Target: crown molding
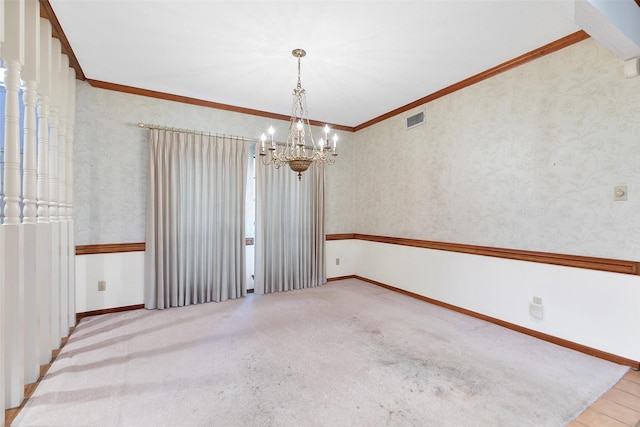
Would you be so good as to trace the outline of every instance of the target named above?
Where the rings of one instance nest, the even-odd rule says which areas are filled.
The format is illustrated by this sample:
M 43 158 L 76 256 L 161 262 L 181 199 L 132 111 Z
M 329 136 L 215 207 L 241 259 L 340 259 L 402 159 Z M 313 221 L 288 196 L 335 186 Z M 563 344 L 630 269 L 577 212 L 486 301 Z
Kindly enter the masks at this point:
M 257 116 L 286 121 L 290 120 L 291 116 L 236 106 L 183 96 L 118 84 L 102 81 L 90 79 L 85 80 L 93 87 L 114 91 L 149 97 L 199 106 Z M 309 119 L 309 123 L 314 126 L 324 127 L 326 123 L 334 129 L 353 132 L 353 127 L 310 120 Z
M 69 65 L 76 71 L 76 79 L 81 80 L 86 80 L 85 75 L 58 20 L 49 1 L 50 0 L 40 0 L 40 17 L 47 19 L 51 23 L 52 31 L 52 36 L 60 41 L 62 53 L 67 55 L 69 59 Z
M 577 32 L 569 35 L 501 64 L 433 93 L 368 121 L 354 127 L 355 131 L 358 131 L 392 117 L 462 89 L 519 66 L 584 40 L 590 37 L 586 32 L 581 30 Z
M 93 87 L 167 100 L 252 115 L 287 121 L 291 120 L 289 116 L 193 98 L 102 81 L 87 79 L 48 0 L 40 0 L 41 10 L 41 16 L 51 21 L 53 36 L 60 40 L 63 52 L 69 57 L 70 66 L 76 70 L 76 79 L 88 81 Z M 334 129 L 349 132 L 355 132 L 432 101 L 445 96 L 499 74 L 584 40 L 590 37 L 587 33 L 581 30 L 517 57 L 417 100 L 354 127 L 337 124 L 330 124 Z M 309 120 L 312 125 L 322 127 L 326 123 L 313 120 Z M 640 0 L 635 1 L 640 7 Z

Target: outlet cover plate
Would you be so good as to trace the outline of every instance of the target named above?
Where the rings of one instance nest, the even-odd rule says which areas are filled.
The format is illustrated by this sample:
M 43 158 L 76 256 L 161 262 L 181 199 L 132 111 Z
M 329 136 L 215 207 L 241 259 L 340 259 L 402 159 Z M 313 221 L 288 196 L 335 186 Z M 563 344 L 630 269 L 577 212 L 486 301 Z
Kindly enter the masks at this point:
M 535 303 L 530 301 L 529 306 L 529 313 L 531 317 L 538 320 L 542 320 L 544 317 L 544 307 L 540 304 Z

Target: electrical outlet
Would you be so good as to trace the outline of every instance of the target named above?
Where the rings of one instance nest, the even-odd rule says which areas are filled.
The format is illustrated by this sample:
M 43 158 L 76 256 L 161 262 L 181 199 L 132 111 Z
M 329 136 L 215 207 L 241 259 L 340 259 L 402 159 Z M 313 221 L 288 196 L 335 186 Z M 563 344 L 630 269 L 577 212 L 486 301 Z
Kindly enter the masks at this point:
M 534 296 L 532 302 L 529 303 L 529 313 L 531 317 L 535 319 L 542 320 L 544 317 L 544 307 L 542 304 L 542 299 L 543 298 Z
M 336 258 L 336 264 L 337 266 L 340 265 L 340 259 L 338 258 Z
M 544 317 L 544 308 L 542 304 L 532 302 L 530 303 L 529 304 L 529 313 L 531 317 L 535 319 L 542 320 Z
M 98 291 L 106 291 L 106 281 L 99 281 L 98 284 Z

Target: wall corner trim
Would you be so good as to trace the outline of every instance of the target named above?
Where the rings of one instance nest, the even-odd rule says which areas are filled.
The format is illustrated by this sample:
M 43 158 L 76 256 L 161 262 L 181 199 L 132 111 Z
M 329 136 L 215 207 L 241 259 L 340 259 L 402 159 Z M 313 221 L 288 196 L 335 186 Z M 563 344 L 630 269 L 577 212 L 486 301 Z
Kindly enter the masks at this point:
M 145 242 L 138 242 L 134 243 L 125 243 L 103 244 L 79 245 L 76 246 L 76 255 L 85 255 L 98 254 L 117 253 L 130 252 L 145 251 Z
M 455 243 L 430 241 L 415 239 L 352 233 L 354 234 L 339 234 L 327 235 L 325 240 L 339 240 L 352 239 L 429 249 L 455 252 L 516 260 L 587 269 L 633 275 L 640 275 L 640 262 L 635 261 L 552 253 L 524 250 L 492 247 Z

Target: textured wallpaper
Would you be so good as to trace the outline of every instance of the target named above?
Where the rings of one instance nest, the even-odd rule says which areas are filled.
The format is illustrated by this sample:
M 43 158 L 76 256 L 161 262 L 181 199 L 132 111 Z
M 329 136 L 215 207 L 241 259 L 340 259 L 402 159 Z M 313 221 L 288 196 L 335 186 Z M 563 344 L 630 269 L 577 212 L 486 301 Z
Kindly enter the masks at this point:
M 640 260 L 640 77 L 624 79 L 622 62 L 593 40 L 586 40 L 353 134 L 340 132 L 340 153 L 337 163 L 327 169 L 327 234 L 352 232 L 581 255 Z M 93 88 L 86 83 L 78 82 L 75 149 L 75 202 L 77 244 L 144 242 L 147 147 L 147 131 L 135 127 L 136 121 L 257 138 L 271 123 L 284 135 L 288 123 L 264 118 Z M 406 117 L 419 111 L 426 113 L 426 123 L 408 131 L 404 127 Z M 613 202 L 613 186 L 627 184 L 629 194 L 627 202 Z
M 143 242 L 145 238 L 146 187 L 147 171 L 147 141 L 148 131 L 137 127 L 137 122 L 256 138 L 272 124 L 276 129 L 276 135 L 286 135 L 287 122 L 117 92 L 94 88 L 87 83 L 77 81 L 77 106 L 74 151 L 74 173 L 76 241 L 77 245 L 109 243 Z M 327 217 L 330 224 L 344 224 L 343 229 L 351 230 L 355 227 L 351 213 L 352 199 L 349 194 L 351 182 L 351 168 L 346 160 L 349 156 L 349 140 L 354 135 L 346 132 L 338 132 L 340 136 L 338 163 L 327 168 Z
M 623 75 L 623 63 L 595 41 L 590 39 L 524 65 L 358 132 L 353 139 L 359 157 L 356 163 L 355 210 L 358 214 L 356 232 L 381 235 L 601 257 L 640 260 L 640 77 L 626 79 Z M 410 130 L 404 128 L 405 118 L 420 111 L 426 112 L 426 123 Z M 613 186 L 627 184 L 629 197 L 627 202 L 613 202 Z

